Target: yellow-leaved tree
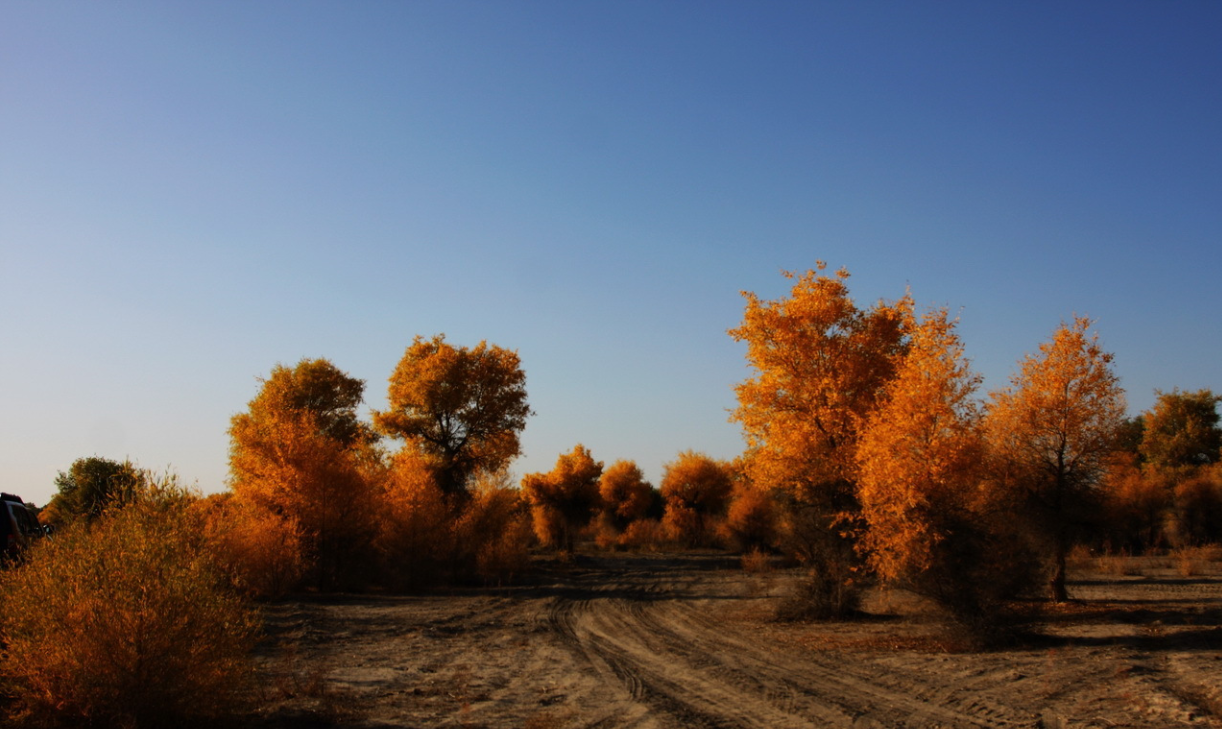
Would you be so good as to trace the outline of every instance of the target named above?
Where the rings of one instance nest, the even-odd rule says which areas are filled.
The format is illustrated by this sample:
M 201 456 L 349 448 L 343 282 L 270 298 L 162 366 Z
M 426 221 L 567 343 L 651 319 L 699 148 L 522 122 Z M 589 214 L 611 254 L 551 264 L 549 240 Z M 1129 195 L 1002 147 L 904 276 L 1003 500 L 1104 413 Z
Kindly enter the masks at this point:
M 1008 533 L 1000 516 L 1006 506 L 997 491 L 982 488 L 985 445 L 981 425 L 981 407 L 975 396 L 982 378 L 971 370 L 954 322 L 944 309 L 935 309 L 910 324 L 911 342 L 894 379 L 887 385 L 881 404 L 869 417 L 859 443 L 860 486 L 859 492 L 866 529 L 861 543 L 875 572 L 886 582 L 903 585 L 936 601 L 959 626 L 970 629 L 978 638 L 987 638 L 1002 628 L 1006 602 L 1030 571 L 1021 551 L 1006 545 Z
M 593 459 L 589 450 L 579 443 L 571 452 L 560 455 L 552 472 L 527 474 L 521 481 L 522 493 L 531 506 L 536 536 L 545 546 L 572 551 L 577 532 L 589 523 L 599 503 L 599 483 L 603 470 L 603 463 Z
M 495 472 L 520 454 L 519 436 L 531 411 L 526 399 L 525 378 L 517 352 L 481 341 L 475 348 L 455 347 L 446 342 L 443 334 L 427 340 L 417 335 L 389 380 L 389 409 L 373 413 L 375 426 L 384 434 L 406 440 L 406 446 L 427 458 L 444 495 L 465 495 L 471 478 L 479 471 Z
M 825 275 L 826 264 L 819 262 L 816 270 L 784 275 L 795 282 L 788 297 L 767 301 L 747 291 L 743 323 L 728 334 L 747 345 L 747 359 L 756 374 L 736 387 L 738 406 L 731 418 L 741 424 L 748 447 L 748 479 L 758 488 L 771 489 L 785 506 L 784 529 L 788 549 L 813 570 L 809 594 L 812 615 L 836 616 L 854 609 L 853 579 L 858 562 L 852 536 L 860 518 L 856 494 L 858 475 L 857 444 L 865 419 L 874 408 L 906 348 L 903 320 L 912 303 L 908 295 L 893 303 L 879 302 L 868 308 L 859 308 L 849 295 L 847 270 Z
M 666 504 L 663 523 L 677 541 L 690 546 L 708 546 L 728 507 L 732 488 L 731 473 L 727 464 L 701 453 L 689 450 L 678 454 L 675 460 L 664 465 L 660 489 Z
M 933 310 L 911 327 L 911 347 L 886 390 L 882 405 L 869 416 L 858 450 L 862 512 L 868 528 L 863 541 L 873 568 L 885 581 L 912 580 L 942 567 L 940 551 L 964 524 L 973 522 L 972 509 L 983 452 L 978 405 L 974 397 L 982 378 L 971 371 L 953 322 L 944 309 Z
M 621 537 L 630 524 L 646 517 L 655 500 L 655 491 L 635 462 L 630 460 L 617 460 L 604 470 L 599 482 L 600 499 L 598 532 L 596 538 L 600 547 L 621 546 Z
M 1078 316 L 1069 324 L 1063 323 L 1037 353 L 1024 358 L 1009 387 L 992 393 L 984 422 L 998 483 L 1015 498 L 1049 564 L 1050 599 L 1059 603 L 1068 599 L 1066 588 L 1066 556 L 1084 526 L 1099 512 L 1097 488 L 1104 474 L 1126 411 L 1124 393 L 1112 368 L 1113 354 L 1103 351 L 1096 334 L 1090 333 L 1091 319 Z
M 384 469 L 373 431 L 357 417 L 356 409 L 361 404 L 364 382 L 347 375 L 325 359 L 302 359 L 295 367 L 275 366 L 246 411 L 231 418 L 230 485 L 239 503 L 263 513 L 267 529 L 282 530 L 299 538 L 303 556 L 316 583 L 323 588 L 349 584 L 367 564 L 375 533 L 376 485 Z

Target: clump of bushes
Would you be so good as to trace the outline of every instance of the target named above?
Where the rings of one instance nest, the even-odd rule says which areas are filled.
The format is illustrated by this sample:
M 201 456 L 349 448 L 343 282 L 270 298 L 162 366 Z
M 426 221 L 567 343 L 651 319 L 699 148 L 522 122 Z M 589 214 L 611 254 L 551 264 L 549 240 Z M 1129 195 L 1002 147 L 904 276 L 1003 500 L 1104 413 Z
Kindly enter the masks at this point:
M 214 724 L 241 710 L 244 692 L 252 675 L 249 655 L 259 632 L 258 616 L 230 589 L 203 543 L 200 515 L 188 507 L 191 497 L 178 489 L 154 489 L 134 504 L 103 514 L 92 522 L 64 530 L 38 547 L 29 562 L 7 575 L 0 593 L 0 631 L 5 647 L 0 666 L 5 690 L 14 700 L 18 720 L 32 725 L 142 727 Z
M 309 563 L 300 528 L 295 520 L 235 500 L 231 492 L 210 496 L 197 502 L 194 508 L 201 515 L 202 533 L 219 567 L 234 588 L 247 596 L 266 599 L 282 596 L 299 586 L 309 572 Z

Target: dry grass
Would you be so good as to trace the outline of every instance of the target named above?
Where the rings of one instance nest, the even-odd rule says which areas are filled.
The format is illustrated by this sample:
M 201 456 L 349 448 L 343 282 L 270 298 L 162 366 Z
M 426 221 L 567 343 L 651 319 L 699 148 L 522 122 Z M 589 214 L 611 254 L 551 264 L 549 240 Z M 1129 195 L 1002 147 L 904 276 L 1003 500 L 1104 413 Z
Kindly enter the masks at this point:
M 1176 571 L 1182 577 L 1192 577 L 1217 572 L 1222 566 L 1222 545 L 1208 545 L 1193 547 L 1184 547 L 1173 551 L 1170 555 Z
M 1103 574 L 1114 576 L 1133 576 L 1141 574 L 1141 565 L 1125 551 L 1118 553 L 1108 553 L 1098 556 L 1095 561 L 1095 567 Z
M 772 557 L 763 551 L 758 549 L 754 549 L 744 555 L 741 560 L 742 569 L 749 574 L 767 574 L 773 572 L 775 568 Z

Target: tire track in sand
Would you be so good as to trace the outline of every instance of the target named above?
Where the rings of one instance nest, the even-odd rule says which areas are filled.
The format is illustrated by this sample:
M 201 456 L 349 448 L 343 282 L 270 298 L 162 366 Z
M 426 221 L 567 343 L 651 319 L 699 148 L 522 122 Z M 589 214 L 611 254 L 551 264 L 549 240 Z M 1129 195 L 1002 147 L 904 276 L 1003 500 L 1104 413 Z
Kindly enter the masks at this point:
M 797 651 L 743 632 L 741 625 L 716 619 L 711 614 L 732 595 L 716 596 L 713 578 L 673 580 L 668 590 L 667 575 L 656 572 L 605 574 L 599 584 L 554 599 L 548 610 L 547 622 L 560 639 L 610 682 L 622 687 L 625 699 L 618 709 L 598 719 L 598 726 L 813 727 L 891 726 L 1016 727 L 1035 726 L 1037 718 L 955 685 L 939 683 L 932 677 L 878 666 L 848 665 L 834 656 Z

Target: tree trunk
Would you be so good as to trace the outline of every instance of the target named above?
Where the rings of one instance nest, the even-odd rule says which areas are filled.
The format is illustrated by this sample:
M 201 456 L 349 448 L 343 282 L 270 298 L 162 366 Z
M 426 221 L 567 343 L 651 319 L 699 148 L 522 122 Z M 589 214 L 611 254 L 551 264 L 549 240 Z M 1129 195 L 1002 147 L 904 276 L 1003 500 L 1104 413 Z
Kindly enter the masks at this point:
M 1055 603 L 1062 603 L 1068 601 L 1068 596 L 1066 588 L 1066 554 L 1067 550 L 1064 544 L 1058 543 L 1056 548 L 1055 563 L 1054 571 L 1049 583 L 1050 589 L 1050 598 Z

